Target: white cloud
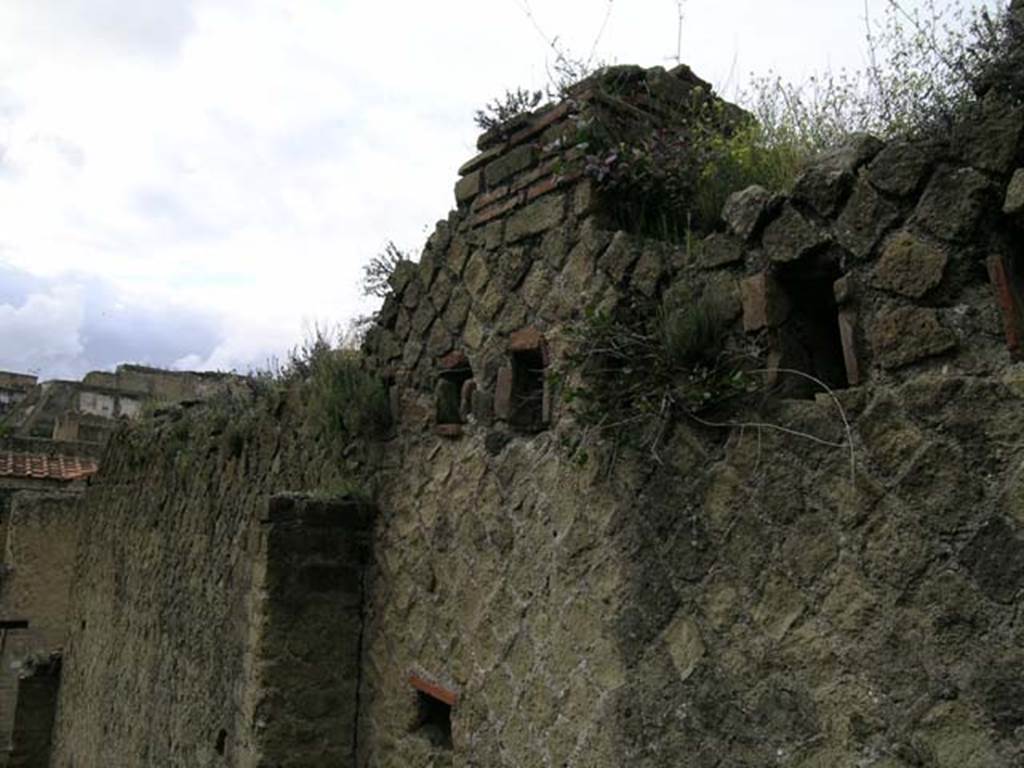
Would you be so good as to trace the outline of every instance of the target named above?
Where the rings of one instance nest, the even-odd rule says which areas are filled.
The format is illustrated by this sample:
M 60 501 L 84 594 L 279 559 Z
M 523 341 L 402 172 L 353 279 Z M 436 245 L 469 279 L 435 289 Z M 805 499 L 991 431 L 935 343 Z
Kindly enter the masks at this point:
M 388 240 L 418 248 L 435 221 L 447 215 L 457 166 L 474 153 L 473 110 L 507 87 L 543 85 L 550 49 L 524 14 L 525 0 L 372 3 L 338 0 L 7 0 L 0 4 L 0 264 L 58 282 L 69 273 L 92 275 L 117 296 L 200 319 L 192 325 L 156 312 L 175 328 L 191 328 L 193 348 L 178 350 L 153 337 L 153 362 L 245 368 L 282 353 L 301 338 L 303 317 L 342 322 L 371 308 L 356 290 L 361 264 Z M 724 84 L 732 74 L 775 67 L 784 74 L 860 62 L 861 1 L 779 0 L 689 0 L 682 56 L 701 75 Z M 676 45 L 674 0 L 617 0 L 598 54 L 606 59 L 650 65 L 668 63 Z M 537 24 L 574 51 L 588 52 L 608 6 L 607 0 L 531 0 Z M 0 367 L 49 367 L 32 359 L 31 347 L 8 343 L 0 355 Z M 145 324 L 134 330 L 140 349 L 159 329 Z M 99 365 L 95 347 L 88 347 L 78 365 Z M 76 306 L 69 295 L 46 294 L 65 308 Z
M 0 326 L 5 330 L 0 336 L 0 359 L 14 363 L 8 367 L 23 371 L 48 370 L 54 375 L 64 375 L 73 368 L 83 349 L 80 333 L 84 315 L 83 289 L 76 285 L 56 285 L 48 292 L 31 294 L 21 306 L 0 305 Z

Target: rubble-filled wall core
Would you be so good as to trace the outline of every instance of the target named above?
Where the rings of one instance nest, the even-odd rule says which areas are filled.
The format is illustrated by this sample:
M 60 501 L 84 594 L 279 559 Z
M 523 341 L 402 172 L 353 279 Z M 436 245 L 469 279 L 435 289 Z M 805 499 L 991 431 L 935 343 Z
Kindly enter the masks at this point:
M 301 403 L 280 395 L 179 408 L 119 433 L 86 496 L 52 764 L 61 767 L 310 765 L 309 745 L 360 767 L 834 766 L 1008 768 L 1024 762 L 1024 500 L 1024 371 L 1020 363 L 1024 178 L 1024 108 L 993 89 L 943 143 L 857 137 L 814 161 L 786 195 L 751 187 L 729 197 L 719 230 L 674 243 L 622 230 L 605 192 L 586 171 L 586 140 L 609 115 L 642 130 L 666 118 L 658 104 L 689 101 L 703 85 L 688 70 L 619 68 L 582 86 L 570 98 L 483 136 L 480 155 L 461 168 L 454 212 L 436 228 L 418 264 L 401 264 L 365 348 L 368 365 L 389 383 L 394 427 L 361 456 L 302 427 Z M 756 357 L 760 399 L 735 412 L 678 412 L 655 449 L 620 448 L 606 436 L 584 435 L 564 390 L 581 372 L 563 370 L 579 319 L 675 293 L 715 301 L 731 339 Z M 267 530 L 274 510 L 316 509 L 314 493 L 354 474 L 373 492 L 373 521 L 357 528 L 369 547 L 352 553 L 345 525 L 311 538 Z M 308 686 L 327 636 L 344 659 L 323 651 L 323 694 Z M 269 588 L 300 617 L 290 634 Z M 362 663 L 345 670 L 355 648 Z
M 259 692 L 254 712 L 257 722 L 252 765 L 266 766 L 293 765 L 308 768 L 352 768 L 356 767 L 361 655 L 363 633 L 364 569 L 373 518 L 373 508 L 355 499 L 285 494 L 271 497 L 266 516 L 261 522 L 263 547 L 256 588 L 258 611 L 252 619 L 259 624 L 254 685 Z

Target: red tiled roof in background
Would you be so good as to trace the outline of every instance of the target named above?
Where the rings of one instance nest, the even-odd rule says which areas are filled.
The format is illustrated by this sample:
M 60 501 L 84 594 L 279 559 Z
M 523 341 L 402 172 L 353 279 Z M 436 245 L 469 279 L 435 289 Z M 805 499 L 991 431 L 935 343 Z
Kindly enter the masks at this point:
M 82 480 L 98 471 L 98 463 L 95 459 L 86 457 L 7 451 L 0 450 L 0 478 L 21 478 L 66 481 Z

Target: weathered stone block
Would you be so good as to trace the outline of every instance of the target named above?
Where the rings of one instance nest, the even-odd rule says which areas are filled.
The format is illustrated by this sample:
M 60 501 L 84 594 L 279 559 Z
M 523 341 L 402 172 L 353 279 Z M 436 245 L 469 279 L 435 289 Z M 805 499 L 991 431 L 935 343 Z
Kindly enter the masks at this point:
M 526 144 L 515 148 L 488 164 L 484 170 L 484 177 L 488 187 L 493 187 L 515 174 L 525 170 L 532 166 L 536 162 L 537 156 L 536 150 L 532 145 Z
M 922 144 L 898 138 L 888 143 L 875 158 L 868 168 L 868 181 L 876 188 L 885 193 L 905 198 L 917 191 L 921 186 L 933 163 L 932 154 Z
M 457 236 L 452 238 L 447 251 L 447 267 L 455 276 L 461 276 L 471 253 L 471 249 L 466 239 L 462 236 Z
M 564 217 L 565 203 L 565 198 L 563 194 L 553 194 L 541 198 L 537 200 L 513 214 L 506 223 L 505 236 L 506 242 L 513 243 L 525 237 L 541 233 L 558 225 Z
M 974 115 L 959 123 L 955 132 L 955 142 L 967 163 L 976 168 L 1001 175 L 1009 173 L 1019 159 L 1024 143 L 1024 109 L 1014 105 L 995 89 L 982 101 L 981 115 Z
M 481 182 L 482 172 L 477 170 L 461 178 L 455 185 L 454 192 L 457 204 L 461 206 L 468 203 L 479 194 L 481 187 Z
M 464 353 L 460 351 L 453 351 L 441 357 L 438 361 L 438 366 L 443 370 L 451 370 L 466 366 L 468 361 Z
M 857 257 L 861 259 L 868 259 L 883 236 L 900 221 L 900 211 L 866 182 L 859 180 L 856 184 L 850 199 L 836 223 L 835 230 L 838 242 Z
M 471 350 L 479 350 L 482 346 L 484 342 L 484 329 L 482 324 L 477 315 L 470 311 L 467 315 L 466 321 L 464 325 L 462 337 L 467 348 Z
M 521 297 L 529 308 L 536 310 L 542 306 L 554 282 L 554 276 L 542 261 L 535 261 L 523 283 L 520 292 Z
M 482 242 L 484 247 L 492 251 L 498 248 L 504 240 L 505 221 L 502 219 L 497 219 L 487 224 L 482 231 Z
M 855 296 L 855 290 L 853 282 L 849 275 L 846 275 L 836 280 L 833 285 L 833 294 L 837 304 L 840 306 L 852 302 Z
M 418 278 L 418 271 L 415 264 L 410 263 L 411 267 L 411 278 L 408 279 L 401 294 L 403 306 L 411 311 L 415 309 L 423 292 L 423 288 Z
M 743 240 L 752 240 L 758 235 L 762 226 L 771 212 L 773 197 L 772 193 L 758 185 L 753 185 L 729 196 L 723 206 L 722 217 L 731 232 Z
M 459 410 L 461 419 L 464 421 L 473 413 L 473 398 L 477 389 L 477 385 L 474 379 L 469 379 L 463 382 L 460 394 L 460 406 Z
M 500 145 L 486 150 L 480 153 L 465 163 L 460 167 L 458 172 L 460 176 L 465 176 L 482 167 L 503 153 L 504 147 Z
M 443 311 L 451 295 L 454 283 L 451 274 L 445 269 L 440 269 L 428 294 L 429 299 L 439 314 Z
M 941 324 L 935 310 L 912 307 L 899 307 L 880 312 L 872 324 L 869 335 L 871 346 L 880 364 L 885 368 L 894 369 L 953 349 L 957 343 L 955 335 Z
M 600 200 L 596 185 L 592 179 L 585 178 L 578 181 L 573 191 L 573 212 L 576 216 L 581 217 L 588 216 L 593 213 L 598 209 Z
M 994 201 L 994 187 L 986 177 L 972 168 L 946 168 L 938 171 L 934 174 L 916 208 L 913 219 L 931 233 L 942 239 L 958 242 L 966 241 L 974 232 L 984 212 Z
M 509 294 L 499 314 L 494 323 L 495 330 L 501 333 L 510 333 L 516 329 L 521 327 L 529 320 L 529 309 L 518 294 Z
M 436 316 L 436 313 L 432 305 L 429 301 L 421 301 L 411 318 L 411 332 L 422 337 L 425 335 Z
M 743 279 L 740 284 L 741 300 L 743 311 L 743 322 L 744 330 L 750 332 L 781 325 L 789 316 L 790 306 L 788 298 L 776 279 L 769 274 L 763 273 Z
M 1024 541 L 1016 530 L 1004 518 L 994 518 L 985 525 L 965 548 L 960 557 L 972 574 L 979 586 L 986 595 L 997 602 L 1010 603 L 1024 586 Z
M 429 290 L 440 267 L 440 258 L 431 251 L 425 249 L 421 255 L 417 267 L 419 276 L 419 280 L 423 288 Z
M 510 351 L 545 350 L 545 339 L 543 334 L 539 329 L 534 326 L 529 326 L 515 331 L 510 335 L 508 347 Z
M 490 280 L 490 268 L 487 251 L 477 250 L 470 257 L 465 269 L 463 281 L 472 298 L 477 299 L 482 295 Z
M 504 305 L 509 296 L 496 282 L 492 281 L 488 286 L 481 297 L 480 296 L 474 304 L 474 310 L 479 316 L 483 320 L 490 322 L 494 321 Z
M 627 275 L 639 257 L 639 251 L 635 239 L 624 231 L 617 231 L 613 237 L 611 242 L 599 259 L 598 264 L 617 285 L 623 283 Z
M 513 373 L 511 366 L 506 365 L 499 369 L 497 376 L 494 399 L 494 413 L 497 418 L 504 421 L 510 421 L 513 411 L 512 407 Z
M 472 413 L 477 422 L 483 425 L 489 425 L 493 423 L 494 415 L 494 404 L 493 397 L 489 392 L 476 388 L 472 394 Z
M 794 198 L 807 203 L 822 216 L 831 217 L 836 213 L 853 186 L 856 170 L 877 154 L 883 147 L 881 140 L 867 134 L 855 134 L 842 145 L 826 152 L 814 159 L 809 166 L 796 180 L 792 193 Z
M 681 682 L 687 680 L 693 673 L 705 655 L 706 648 L 698 626 L 694 620 L 687 616 L 680 614 L 671 623 L 665 633 L 665 642 Z
M 1019 219 L 1024 218 L 1024 167 L 1015 171 L 1007 189 L 1003 207 L 1003 212 L 1008 215 L 1015 217 Z
M 518 288 L 529 269 L 533 260 L 533 253 L 522 246 L 514 246 L 499 252 L 495 267 L 496 280 L 504 290 L 511 293 Z
M 449 331 L 456 334 L 460 332 L 465 323 L 471 302 L 468 292 L 461 286 L 456 286 L 450 298 L 442 316 L 442 320 Z
M 872 283 L 879 288 L 912 298 L 920 298 L 939 285 L 943 278 L 948 260 L 947 252 L 906 231 L 902 231 L 897 233 L 887 241 L 880 259 L 873 272 Z
M 416 277 L 417 273 L 415 263 L 411 261 L 401 261 L 396 266 L 388 280 L 389 285 L 396 296 L 401 296 L 411 281 Z
M 439 357 L 444 355 L 449 352 L 452 348 L 454 340 L 452 336 L 447 330 L 442 323 L 435 323 L 432 328 L 427 343 L 427 352 L 430 357 Z
M 768 225 L 764 233 L 762 242 L 765 252 L 771 261 L 781 263 L 795 261 L 829 243 L 829 235 L 808 221 L 793 207 L 787 204 L 778 218 Z
M 743 261 L 745 254 L 743 243 L 737 239 L 721 233 L 713 233 L 701 241 L 697 250 L 697 264 L 703 269 L 712 269 L 739 263 Z
M 859 360 L 857 353 L 857 315 L 855 311 L 848 309 L 839 311 L 838 320 L 845 367 L 847 379 L 847 383 L 851 386 L 856 386 L 861 383 L 862 377 Z
M 630 277 L 630 285 L 632 289 L 648 297 L 652 297 L 655 293 L 665 270 L 661 250 L 655 246 L 649 245 L 642 250 Z

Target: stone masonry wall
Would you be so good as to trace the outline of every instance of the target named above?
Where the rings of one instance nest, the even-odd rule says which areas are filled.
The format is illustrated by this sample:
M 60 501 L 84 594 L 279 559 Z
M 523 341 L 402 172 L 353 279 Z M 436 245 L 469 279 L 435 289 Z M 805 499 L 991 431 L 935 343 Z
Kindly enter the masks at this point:
M 60 681 L 61 657 L 57 655 L 48 658 L 41 658 L 28 669 L 23 670 L 18 680 L 17 705 L 12 736 L 12 746 L 9 765 L 13 768 L 36 768 L 49 765 L 52 751 L 52 732 Z
M 257 587 L 257 621 L 261 625 L 256 650 L 256 685 L 258 689 L 255 765 L 277 768 L 343 768 L 356 766 L 358 708 L 363 627 L 363 578 L 373 514 L 370 507 L 355 499 L 335 499 L 287 494 L 272 497 L 261 525 L 264 532 L 264 566 Z
M 88 490 L 82 512 L 83 524 L 75 571 L 71 621 L 55 734 L 53 766 L 83 768 L 117 765 L 202 766 L 260 765 L 261 703 L 265 698 L 259 684 L 261 627 L 254 624 L 261 610 L 254 582 L 266 568 L 266 532 L 263 526 L 269 496 L 284 490 L 309 491 L 332 487 L 351 473 L 339 447 L 303 425 L 300 405 L 281 392 L 245 398 L 223 396 L 206 405 L 171 408 L 153 421 L 122 429 L 109 446 L 101 471 Z
M 36 659 L 48 659 L 51 653 L 62 651 L 67 634 L 71 583 L 78 534 L 80 493 L 19 491 L 13 495 L 4 527 L 3 573 L 0 577 L 0 620 L 29 620 L 27 629 L 0 630 L 3 635 L 0 659 L 0 737 L 4 751 L 0 752 L 0 764 L 6 766 L 14 723 L 19 675 Z
M 751 187 L 729 199 L 722 229 L 686 246 L 616 230 L 606 200 L 584 172 L 587 135 L 611 113 L 640 131 L 659 126 L 667 100 L 687 101 L 702 84 L 687 70 L 624 68 L 579 90 L 573 98 L 488 134 L 456 187 L 457 208 L 430 238 L 419 264 L 401 265 L 366 347 L 369 360 L 389 381 L 396 427 L 375 458 L 373 545 L 365 577 L 355 752 L 359 768 L 458 767 L 876 766 L 880 768 L 1009 768 L 1024 762 L 1022 603 L 1024 596 L 1024 423 L 1020 264 L 1024 123 L 1021 108 L 995 91 L 944 141 L 884 143 L 862 136 L 820 158 L 785 196 Z M 71 637 L 57 726 L 56 765 L 250 765 L 260 758 L 260 709 L 274 646 L 262 646 L 258 520 L 268 496 L 283 490 L 309 491 L 344 475 L 345 456 L 287 422 L 290 404 L 259 401 L 218 423 L 203 406 L 121 434 L 88 496 Z M 637 453 L 590 436 L 588 461 L 575 450 L 583 436 L 553 377 L 572 342 L 566 326 L 584 315 L 675 295 L 711 299 L 726 314 L 728 343 L 749 351 L 763 380 L 758 401 L 699 420 L 680 412 L 655 450 Z M 295 701 L 278 716 L 307 714 L 312 726 L 348 714 L 349 701 Z M 321 644 L 324 631 L 294 638 Z
M 863 135 L 817 160 L 787 196 L 752 188 L 734 195 L 724 210 L 725 229 L 687 246 L 610 231 L 601 196 L 585 176 L 543 174 L 573 166 L 573 132 L 587 122 L 586 107 L 572 101 L 518 121 L 461 170 L 455 211 L 430 239 L 421 264 L 400 269 L 367 349 L 391 372 L 401 425 L 382 492 L 367 640 L 363 765 L 601 766 L 746 765 L 1012 766 L 1021 761 L 1020 608 L 1024 583 L 1024 536 L 1017 497 L 1020 451 L 1020 260 L 1024 112 L 994 90 L 946 141 L 880 141 Z M 545 384 L 543 418 L 525 429 L 515 421 L 515 354 L 530 348 L 555 365 L 566 351 L 565 325 L 588 309 L 606 311 L 671 293 L 711 298 L 732 320 L 730 339 L 761 357 L 766 389 L 761 406 L 716 428 L 681 419 L 655 457 L 619 455 L 608 475 L 566 461 L 575 428 L 550 379 Z M 416 695 L 408 676 L 429 678 L 454 695 L 452 748 L 440 747 L 416 728 Z M 545 166 L 552 152 L 569 159 Z

